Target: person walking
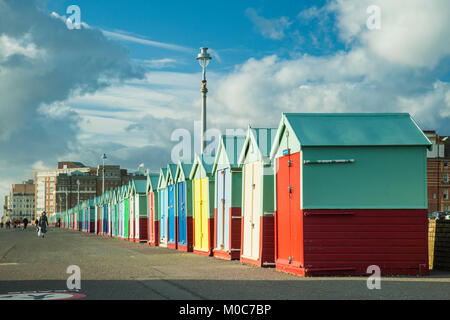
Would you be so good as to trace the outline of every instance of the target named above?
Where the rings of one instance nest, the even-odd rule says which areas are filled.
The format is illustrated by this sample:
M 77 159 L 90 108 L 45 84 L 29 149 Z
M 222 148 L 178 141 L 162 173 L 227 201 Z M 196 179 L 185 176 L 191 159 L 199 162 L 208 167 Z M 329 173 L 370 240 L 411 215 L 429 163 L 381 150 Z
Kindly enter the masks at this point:
M 23 223 L 23 230 L 26 230 L 28 223 L 29 223 L 27 218 L 24 218 Z
M 45 211 L 43 211 L 41 215 L 41 217 L 39 221 L 39 231 L 38 236 L 41 236 L 41 234 L 44 239 L 45 235 L 45 234 L 47 230 L 48 222 Z

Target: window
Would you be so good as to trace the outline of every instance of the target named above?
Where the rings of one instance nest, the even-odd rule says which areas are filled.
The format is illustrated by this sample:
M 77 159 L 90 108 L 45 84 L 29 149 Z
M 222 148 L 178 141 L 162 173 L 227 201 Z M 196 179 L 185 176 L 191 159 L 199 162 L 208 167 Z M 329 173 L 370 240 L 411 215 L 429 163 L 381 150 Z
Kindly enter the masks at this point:
M 448 162 L 444 162 L 444 166 L 445 168 L 448 167 Z
M 447 173 L 445 174 L 444 175 L 444 183 L 448 183 L 449 181 L 449 174 Z
M 449 199 L 448 194 L 448 189 L 445 189 L 443 193 L 443 198 L 444 200 L 448 200 Z

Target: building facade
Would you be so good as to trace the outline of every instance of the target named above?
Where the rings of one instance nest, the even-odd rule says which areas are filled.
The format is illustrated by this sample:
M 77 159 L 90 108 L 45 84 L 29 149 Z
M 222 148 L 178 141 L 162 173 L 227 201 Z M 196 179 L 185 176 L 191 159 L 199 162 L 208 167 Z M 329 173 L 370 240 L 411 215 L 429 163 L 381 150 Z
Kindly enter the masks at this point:
M 145 173 L 128 173 L 126 169 L 121 169 L 119 165 L 101 165 L 96 168 L 88 167 L 79 162 L 63 161 L 65 162 L 58 162 L 58 166 L 56 169 L 36 170 L 35 174 L 36 184 L 36 204 L 35 215 L 40 215 L 43 210 L 49 215 L 70 209 L 83 202 L 94 198 L 103 194 L 103 180 L 105 185 L 104 191 L 116 188 L 125 184 L 128 184 L 130 180 L 146 180 Z
M 5 221 L 18 221 L 22 222 L 26 218 L 30 222 L 34 219 L 35 203 L 35 186 L 33 180 L 29 180 L 21 184 L 12 184 L 11 187 L 10 194 L 5 197 L 4 214 L 6 214 Z
M 440 136 L 434 131 L 424 131 L 425 134 L 432 143 L 432 149 L 427 152 L 427 169 L 428 191 L 428 207 L 429 213 L 437 211 L 450 211 L 450 138 L 447 136 Z

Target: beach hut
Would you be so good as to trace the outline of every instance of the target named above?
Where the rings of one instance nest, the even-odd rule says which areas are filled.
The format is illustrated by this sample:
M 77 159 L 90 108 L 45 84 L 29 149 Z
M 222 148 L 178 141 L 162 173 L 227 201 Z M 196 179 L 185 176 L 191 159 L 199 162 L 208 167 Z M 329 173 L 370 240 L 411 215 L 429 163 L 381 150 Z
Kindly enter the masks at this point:
M 102 205 L 103 203 L 102 210 L 102 222 L 103 224 L 102 235 L 107 236 L 108 236 L 109 230 L 108 231 L 109 221 L 108 203 L 109 199 L 109 191 L 105 191 L 104 195 L 102 197 L 103 200 Z
M 271 152 L 271 157 L 275 163 L 276 200 L 275 205 L 275 256 L 277 269 L 305 276 L 342 274 L 355 275 L 366 275 L 369 266 L 377 265 L 383 275 L 410 274 L 428 274 L 427 231 L 427 163 L 426 152 L 431 143 L 408 114 L 286 114 L 282 117 Z
M 213 252 L 214 256 L 222 259 L 231 260 L 240 258 L 241 238 L 241 216 L 242 194 L 242 171 L 238 163 L 238 159 L 246 136 L 232 135 L 221 135 L 212 171 L 215 177 L 214 200 L 214 248 Z
M 133 180 L 131 180 L 128 185 L 128 189 L 129 209 L 129 236 L 128 240 L 132 242 L 136 241 L 135 240 L 135 222 L 136 224 L 135 217 L 135 201 L 133 191 Z
M 130 205 L 129 190 L 129 184 L 124 186 L 123 190 L 122 188 L 123 208 L 123 220 L 122 224 L 123 226 L 122 235 L 122 239 L 124 240 L 128 240 L 129 238 L 129 218 L 130 210 L 129 203 Z
M 113 236 L 113 223 L 114 207 L 114 203 L 113 205 L 114 199 L 114 190 L 112 189 L 110 189 L 108 193 L 107 205 L 108 211 L 108 236 L 111 237 Z
M 167 224 L 168 204 L 167 178 L 167 168 L 160 168 L 160 174 L 158 184 L 158 197 L 159 219 L 159 228 L 160 233 L 159 246 L 162 247 L 167 247 Z
M 91 233 L 95 232 L 95 209 L 94 200 L 88 200 L 83 203 L 84 217 L 84 232 Z
M 118 235 L 118 215 L 119 209 L 118 192 L 119 188 L 116 188 L 113 190 L 111 202 L 112 204 L 112 234 L 111 232 L 112 237 L 116 238 Z
M 124 229 L 125 209 L 125 200 L 123 196 L 124 192 L 124 189 L 127 187 L 124 185 L 119 188 L 117 197 L 118 199 L 119 207 L 118 226 L 118 238 L 120 239 L 124 239 Z
M 193 186 L 193 208 L 194 242 L 194 253 L 210 256 L 212 256 L 213 243 L 214 237 L 214 177 L 212 173 L 212 164 L 214 163 L 214 159 L 204 155 L 200 156 L 196 154 L 189 178 L 192 180 Z
M 274 234 L 274 190 L 273 169 L 271 165 L 270 156 L 271 147 L 276 134 L 277 129 L 273 128 L 252 128 L 249 126 L 242 150 L 239 159 L 239 164 L 242 169 L 242 211 L 241 228 L 242 232 L 241 247 L 241 255 L 240 259 L 242 263 L 253 264 L 262 267 L 274 267 L 274 243 L 275 239 Z
M 178 222 L 176 216 L 176 195 L 175 176 L 177 165 L 175 164 L 168 164 L 167 169 L 167 175 L 166 179 L 168 203 L 167 214 L 167 247 L 171 249 L 177 249 L 178 235 Z
M 177 166 L 177 169 L 175 175 L 176 195 L 178 228 L 178 250 L 189 252 L 193 252 L 193 227 L 192 182 L 189 176 L 192 168 L 192 164 L 183 163 L 180 161 Z
M 99 233 L 99 197 L 95 197 L 94 200 L 94 233 L 97 234 Z
M 133 200 L 134 212 L 133 218 L 134 222 L 134 242 L 146 242 L 148 233 L 147 228 L 148 224 L 147 217 L 147 206 L 146 208 L 147 198 L 146 193 L 147 181 L 143 180 L 132 180 L 131 185 L 131 189 L 130 196 Z
M 159 246 L 159 219 L 158 212 L 159 214 L 158 205 L 158 193 L 157 191 L 158 181 L 160 177 L 160 174 L 154 173 L 150 173 L 147 177 L 147 197 L 148 227 L 148 244 L 152 246 Z

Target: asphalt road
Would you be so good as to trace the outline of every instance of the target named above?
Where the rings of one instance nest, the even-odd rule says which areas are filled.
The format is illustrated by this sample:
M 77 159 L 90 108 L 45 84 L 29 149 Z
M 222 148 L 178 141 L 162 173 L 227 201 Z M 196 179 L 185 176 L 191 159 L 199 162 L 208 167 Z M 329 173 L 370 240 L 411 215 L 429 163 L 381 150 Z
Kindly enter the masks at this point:
M 68 267 L 72 265 L 80 266 L 81 274 L 81 288 L 78 293 L 86 295 L 86 299 L 129 299 L 138 300 L 145 299 L 168 300 L 177 299 L 200 300 L 214 300 L 267 299 L 271 300 L 316 299 L 450 299 L 450 273 L 435 272 L 429 277 L 391 277 L 381 279 L 381 290 L 368 290 L 366 277 L 336 277 L 304 278 L 283 273 L 270 269 L 265 269 L 244 265 L 236 261 L 225 261 L 213 258 L 161 248 L 150 247 L 145 244 L 138 244 L 66 230 L 50 229 L 45 239 L 39 238 L 32 228 L 26 231 L 0 229 L 0 295 L 16 292 L 67 290 Z

